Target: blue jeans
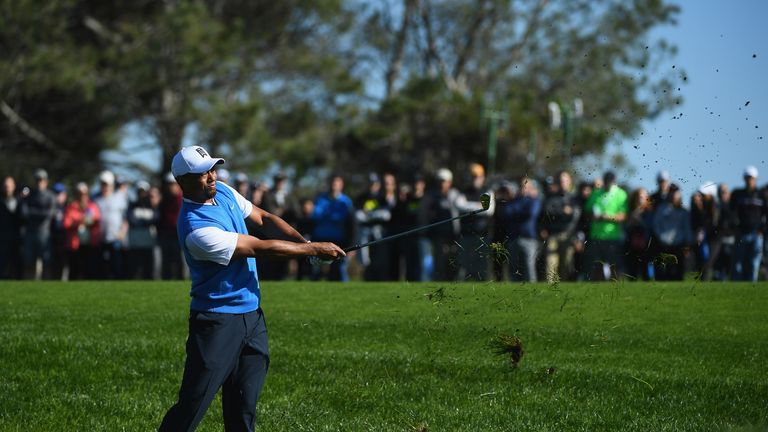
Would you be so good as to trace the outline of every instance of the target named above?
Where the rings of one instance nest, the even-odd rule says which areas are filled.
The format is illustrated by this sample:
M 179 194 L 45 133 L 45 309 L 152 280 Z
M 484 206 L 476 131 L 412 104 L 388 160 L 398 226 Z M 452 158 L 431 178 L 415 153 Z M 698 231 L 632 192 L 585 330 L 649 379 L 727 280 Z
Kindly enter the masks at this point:
M 757 281 L 762 258 L 764 238 L 762 234 L 757 232 L 751 232 L 744 234 L 738 234 L 736 240 L 736 246 L 734 264 L 732 275 L 733 280 L 738 281 Z
M 511 239 L 507 241 L 507 250 L 509 254 L 510 263 L 509 267 L 510 277 L 511 281 L 519 281 L 536 282 L 536 261 L 539 245 L 538 239 L 520 238 L 515 239 Z

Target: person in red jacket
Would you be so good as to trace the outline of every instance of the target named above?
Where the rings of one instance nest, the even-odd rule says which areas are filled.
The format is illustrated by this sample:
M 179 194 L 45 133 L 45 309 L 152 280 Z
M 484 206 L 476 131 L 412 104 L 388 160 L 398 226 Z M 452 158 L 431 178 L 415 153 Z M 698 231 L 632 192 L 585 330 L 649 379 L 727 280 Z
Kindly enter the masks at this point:
M 65 209 L 63 217 L 63 226 L 65 233 L 65 245 L 66 261 L 69 268 L 69 280 L 92 279 L 96 274 L 95 270 L 98 263 L 98 254 L 101 236 L 101 229 L 100 222 L 101 216 L 98 206 L 90 200 L 87 183 L 79 183 L 76 187 L 74 198 Z

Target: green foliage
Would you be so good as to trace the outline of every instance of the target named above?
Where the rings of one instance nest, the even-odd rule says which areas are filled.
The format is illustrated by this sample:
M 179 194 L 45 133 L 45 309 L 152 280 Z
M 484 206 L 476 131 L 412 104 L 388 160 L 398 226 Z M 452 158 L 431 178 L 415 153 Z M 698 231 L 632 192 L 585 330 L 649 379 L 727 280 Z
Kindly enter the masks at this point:
M 768 292 L 766 284 L 712 283 L 559 284 L 556 289 L 544 284 L 351 284 L 287 282 L 262 284 L 263 303 L 270 334 L 271 365 L 258 411 L 258 430 L 406 431 L 613 430 L 641 431 L 720 430 L 764 430 L 767 424 L 768 382 L 765 375 Z M 0 431 L 112 430 L 141 431 L 156 429 L 165 411 L 175 402 L 183 368 L 189 284 L 182 282 L 150 282 L 74 283 L 4 282 L 0 306 L 4 312 L 0 327 Z M 198 431 L 223 430 L 218 398 L 211 406 Z M 509 366 L 521 340 L 526 353 L 515 369 Z M 439 291 L 445 294 L 438 303 L 433 295 Z
M 643 119 L 651 118 L 681 102 L 675 89 L 686 75 L 678 69 L 673 75 L 658 73 L 657 64 L 676 52 L 667 41 L 650 39 L 652 29 L 674 24 L 679 7 L 661 0 L 563 0 L 531 2 L 504 0 L 389 0 L 381 2 L 328 1 L 204 0 L 168 1 L 0 0 L 5 19 L 0 30 L 0 42 L 5 54 L 0 60 L 0 100 L 3 104 L 0 140 L 6 153 L 30 155 L 22 161 L 0 162 L 0 169 L 17 174 L 53 159 L 54 176 L 84 176 L 100 168 L 93 155 L 116 144 L 118 132 L 127 125 L 139 125 L 163 151 L 163 171 L 168 171 L 171 156 L 186 138 L 217 150 L 233 161 L 232 170 L 260 171 L 275 160 L 303 171 L 316 164 L 349 172 L 389 169 L 405 174 L 447 166 L 461 171 L 469 162 L 486 162 L 490 122 L 482 116 L 484 107 L 507 111 L 498 133 L 497 170 L 512 176 L 562 165 L 568 157 L 602 152 L 609 139 L 636 134 Z M 563 131 L 549 129 L 548 102 L 570 103 L 577 97 L 584 101 L 585 115 L 575 127 L 573 148 L 565 152 Z

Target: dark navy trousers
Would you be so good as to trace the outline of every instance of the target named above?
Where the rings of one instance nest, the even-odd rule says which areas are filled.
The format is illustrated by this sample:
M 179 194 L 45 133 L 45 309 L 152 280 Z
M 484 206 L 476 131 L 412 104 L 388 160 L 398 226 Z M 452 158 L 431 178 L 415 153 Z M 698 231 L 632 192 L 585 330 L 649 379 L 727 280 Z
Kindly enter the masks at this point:
M 166 413 L 159 431 L 194 431 L 220 388 L 222 388 L 222 402 L 225 431 L 254 431 L 256 405 L 265 379 L 269 364 L 267 329 L 262 309 L 243 314 L 231 314 L 191 311 L 189 319 L 189 335 L 186 346 L 187 355 L 183 377 L 177 403 Z

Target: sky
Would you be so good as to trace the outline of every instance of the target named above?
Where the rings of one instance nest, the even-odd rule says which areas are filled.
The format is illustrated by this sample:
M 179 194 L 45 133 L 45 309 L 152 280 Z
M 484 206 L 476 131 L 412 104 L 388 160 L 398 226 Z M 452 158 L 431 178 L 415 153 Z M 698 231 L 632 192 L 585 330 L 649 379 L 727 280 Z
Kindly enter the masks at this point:
M 677 25 L 656 29 L 651 37 L 663 37 L 678 47 L 677 55 L 662 65 L 659 72 L 669 72 L 663 68 L 684 70 L 687 80 L 680 90 L 684 102 L 673 111 L 663 113 L 655 119 L 644 122 L 642 135 L 613 144 L 608 154 L 623 153 L 633 168 L 631 178 L 628 171 L 619 171 L 620 181 L 631 187 L 641 186 L 654 190 L 656 174 L 663 169 L 669 171 L 673 180 L 681 186 L 686 197 L 707 182 L 724 182 L 733 188 L 743 186 L 742 172 L 747 165 L 755 165 L 760 172 L 759 185 L 765 184 L 768 179 L 768 150 L 767 146 L 768 118 L 768 29 L 763 22 L 768 15 L 768 0 L 680 0 L 681 11 Z M 121 146 L 124 151 L 152 140 L 138 128 L 129 126 Z M 579 173 L 583 176 L 598 176 L 609 167 L 606 162 L 583 163 Z M 153 153 L 145 159 L 159 161 L 160 152 L 155 149 L 140 154 Z M 104 158 L 106 162 L 119 157 L 117 152 L 107 152 Z M 588 115 L 588 100 L 584 108 Z
M 666 168 L 687 196 L 706 182 L 727 183 L 731 188 L 743 186 L 743 171 L 746 166 L 753 165 L 760 171 L 759 185 L 765 184 L 768 179 L 768 96 L 768 27 L 763 23 L 768 15 L 768 0 L 689 0 L 678 2 L 682 9 L 677 25 L 658 29 L 654 35 L 663 37 L 678 46 L 678 54 L 664 66 L 682 68 L 688 78 L 680 93 L 685 101 L 672 112 L 665 112 L 656 119 L 643 123 L 643 134 L 636 138 L 616 144 L 635 169 L 635 174 L 625 183 L 655 189 L 655 179 L 659 170 Z

